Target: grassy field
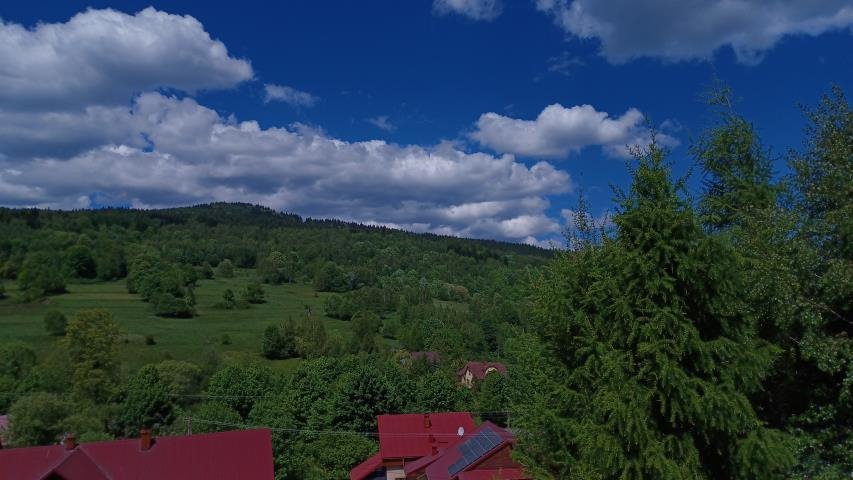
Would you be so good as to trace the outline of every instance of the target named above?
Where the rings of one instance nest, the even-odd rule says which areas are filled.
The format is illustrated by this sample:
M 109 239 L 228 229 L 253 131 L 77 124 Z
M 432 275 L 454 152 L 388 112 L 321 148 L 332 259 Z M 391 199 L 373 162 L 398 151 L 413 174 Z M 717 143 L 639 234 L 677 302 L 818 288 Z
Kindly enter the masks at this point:
M 299 360 L 267 361 L 260 356 L 261 338 L 263 329 L 290 316 L 296 320 L 306 315 L 306 306 L 310 306 L 312 318 L 323 320 L 330 335 L 349 336 L 349 323 L 324 316 L 322 306 L 327 293 L 315 293 L 310 285 L 300 284 L 275 286 L 264 285 L 267 302 L 244 310 L 227 310 L 215 308 L 226 288 L 230 288 L 236 293 L 245 286 L 252 275 L 252 271 L 238 271 L 235 278 L 202 280 L 195 291 L 198 315 L 191 319 L 169 319 L 154 316 L 150 305 L 140 300 L 138 296 L 127 293 L 124 280 L 102 283 L 74 283 L 67 285 L 68 293 L 50 297 L 35 303 L 21 304 L 14 302 L 15 286 L 12 282 L 6 282 L 7 298 L 0 301 L 0 341 L 21 340 L 40 352 L 50 349 L 56 340 L 45 332 L 43 320 L 44 313 L 55 308 L 70 318 L 80 309 L 102 308 L 111 312 L 123 328 L 123 341 L 120 347 L 124 367 L 131 371 L 144 364 L 168 358 L 183 360 L 200 361 L 205 351 L 216 349 L 226 360 L 239 362 L 253 360 L 264 362 L 281 371 L 291 371 Z M 145 335 L 153 335 L 156 345 L 145 345 Z M 229 346 L 222 343 L 223 334 L 231 338 Z

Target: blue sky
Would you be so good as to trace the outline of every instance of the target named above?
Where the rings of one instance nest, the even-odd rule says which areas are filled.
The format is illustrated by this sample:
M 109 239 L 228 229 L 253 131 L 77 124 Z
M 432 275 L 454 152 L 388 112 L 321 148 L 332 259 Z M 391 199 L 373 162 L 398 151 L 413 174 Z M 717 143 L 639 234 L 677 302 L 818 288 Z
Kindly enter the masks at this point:
M 16 2 L 0 7 L 0 196 L 0 205 L 83 208 L 114 204 L 153 207 L 215 201 L 249 201 L 306 215 L 333 217 L 423 231 L 537 243 L 559 238 L 565 216 L 583 190 L 597 215 L 612 207 L 610 184 L 626 185 L 624 145 L 648 141 L 644 117 L 659 128 L 679 175 L 694 167 L 686 147 L 713 120 L 700 97 L 715 74 L 731 85 L 739 98 L 738 109 L 755 123 L 764 141 L 781 157 L 788 148 L 799 146 L 804 121 L 797 104 L 811 105 L 836 82 L 849 93 L 853 77 L 853 8 L 842 2 L 774 2 L 770 7 L 747 1 L 591 0 L 399 0 L 359 2 L 241 2 L 238 6 L 197 2 Z M 697 171 L 690 182 L 698 189 Z

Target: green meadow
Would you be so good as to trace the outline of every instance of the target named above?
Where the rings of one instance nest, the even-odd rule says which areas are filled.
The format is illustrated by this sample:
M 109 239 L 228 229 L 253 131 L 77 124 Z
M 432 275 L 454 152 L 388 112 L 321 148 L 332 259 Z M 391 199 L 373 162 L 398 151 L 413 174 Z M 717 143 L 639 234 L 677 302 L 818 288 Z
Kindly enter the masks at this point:
M 129 371 L 134 371 L 145 364 L 169 358 L 199 362 L 207 351 L 215 350 L 227 361 L 241 362 L 254 361 L 265 363 L 280 371 L 291 371 L 300 359 L 269 361 L 260 355 L 262 331 L 266 326 L 280 322 L 289 316 L 295 319 L 306 317 L 310 306 L 311 318 L 323 321 L 330 336 L 346 337 L 350 335 L 348 322 L 323 316 L 323 300 L 333 293 L 317 293 L 307 284 L 264 285 L 266 303 L 254 305 L 247 309 L 224 310 L 215 306 L 222 300 L 222 292 L 229 288 L 236 293 L 245 286 L 253 274 L 251 270 L 237 271 L 234 278 L 219 278 L 200 281 L 195 291 L 197 315 L 189 319 L 162 318 L 154 315 L 151 306 L 140 299 L 138 295 L 127 293 L 124 280 L 93 283 L 69 283 L 65 294 L 48 297 L 37 302 L 25 304 L 18 303 L 14 300 L 16 289 L 14 282 L 6 282 L 7 297 L 0 301 L 0 341 L 23 341 L 40 353 L 49 350 L 57 339 L 48 335 L 44 328 L 43 317 L 48 310 L 60 310 L 70 319 L 78 310 L 98 308 L 109 310 L 121 326 L 123 335 L 120 351 L 123 367 Z M 146 336 L 153 336 L 155 345 L 146 345 Z

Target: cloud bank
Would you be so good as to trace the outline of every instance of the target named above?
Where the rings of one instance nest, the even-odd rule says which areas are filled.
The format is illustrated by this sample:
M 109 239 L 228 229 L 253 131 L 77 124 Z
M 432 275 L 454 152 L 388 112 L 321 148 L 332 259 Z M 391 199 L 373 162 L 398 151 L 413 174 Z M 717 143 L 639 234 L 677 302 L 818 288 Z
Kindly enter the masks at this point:
M 764 54 L 786 36 L 799 35 L 815 36 L 833 30 L 850 29 L 853 24 L 853 5 L 844 0 L 825 0 L 813 1 L 791 0 L 765 1 L 737 0 L 536 0 L 536 8 L 551 15 L 558 26 L 571 35 L 583 39 L 596 39 L 600 41 L 602 55 L 611 63 L 620 64 L 639 57 L 654 57 L 669 61 L 698 60 L 710 59 L 719 48 L 730 46 L 741 63 L 752 64 L 760 62 Z

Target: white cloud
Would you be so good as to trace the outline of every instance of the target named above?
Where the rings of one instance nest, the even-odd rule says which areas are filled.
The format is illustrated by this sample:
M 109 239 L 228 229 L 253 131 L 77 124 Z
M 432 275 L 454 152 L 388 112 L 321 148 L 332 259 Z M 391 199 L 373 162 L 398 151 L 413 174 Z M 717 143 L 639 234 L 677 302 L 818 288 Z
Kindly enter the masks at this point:
M 740 62 L 751 64 L 759 62 L 764 54 L 786 35 L 819 35 L 830 30 L 849 29 L 853 24 L 853 7 L 848 0 L 822 0 L 818 1 L 788 0 L 769 1 L 733 0 L 537 0 L 537 8 L 552 15 L 559 26 L 572 35 L 584 39 L 597 38 L 601 43 L 601 52 L 610 62 L 618 64 L 640 57 L 656 57 L 671 61 L 698 59 L 710 59 L 720 47 L 730 46 Z
M 313 107 L 319 99 L 315 96 L 307 92 L 301 91 L 288 86 L 272 84 L 265 84 L 265 97 L 264 102 L 268 103 L 272 101 L 281 101 L 296 107 Z
M 498 17 L 502 11 L 502 2 L 499 0 L 434 0 L 433 6 L 433 10 L 436 14 L 443 15 L 454 13 L 459 14 L 477 20 L 491 21 Z
M 159 88 L 170 88 L 190 92 L 205 89 L 229 88 L 254 76 L 248 61 L 231 57 L 223 43 L 212 38 L 194 17 L 168 14 L 149 7 L 133 15 L 111 10 L 88 10 L 73 17 L 66 23 L 37 24 L 32 30 L 15 23 L 0 22 L 0 107 L 36 110 L 50 110 L 124 104 L 137 92 Z
M 602 146 L 608 154 L 619 156 L 627 155 L 626 146 L 645 145 L 649 142 L 650 134 L 644 123 L 643 113 L 633 107 L 619 117 L 611 117 L 608 113 L 598 111 L 590 105 L 575 106 L 568 108 L 558 104 L 552 104 L 543 109 L 535 120 L 516 119 L 492 112 L 481 115 L 476 124 L 476 130 L 470 134 L 471 138 L 496 151 L 534 157 L 564 157 L 585 147 L 595 145 Z M 672 137 L 662 133 L 658 137 L 658 141 L 665 145 L 674 145 L 678 142 Z
M 389 117 L 385 115 L 381 115 L 373 118 L 368 118 L 367 121 L 368 122 L 380 129 L 389 132 L 396 130 L 396 126 L 390 122 Z
M 158 93 L 141 94 L 126 115 L 105 116 L 100 110 L 85 111 L 74 123 L 86 125 L 114 124 L 90 142 L 100 144 L 70 156 L 56 154 L 62 148 L 36 143 L 20 150 L 27 154 L 7 155 L 0 163 L 0 171 L 13 170 L 18 174 L 0 176 L 0 204 L 72 207 L 94 192 L 111 199 L 142 207 L 159 207 L 213 201 L 247 201 L 318 217 L 330 217 L 387 224 L 418 231 L 515 240 L 555 232 L 560 225 L 543 213 L 549 206 L 546 196 L 568 191 L 571 186 L 568 174 L 543 161 L 528 167 L 508 155 L 496 156 L 483 153 L 466 153 L 447 143 L 434 147 L 402 146 L 379 141 L 347 142 L 303 126 L 261 129 L 256 122 L 231 122 L 190 98 L 180 99 Z M 87 143 L 88 129 L 80 131 L 55 123 L 58 133 L 73 140 L 79 133 Z M 32 138 L 39 124 L 34 120 L 31 125 L 17 124 L 18 132 Z

